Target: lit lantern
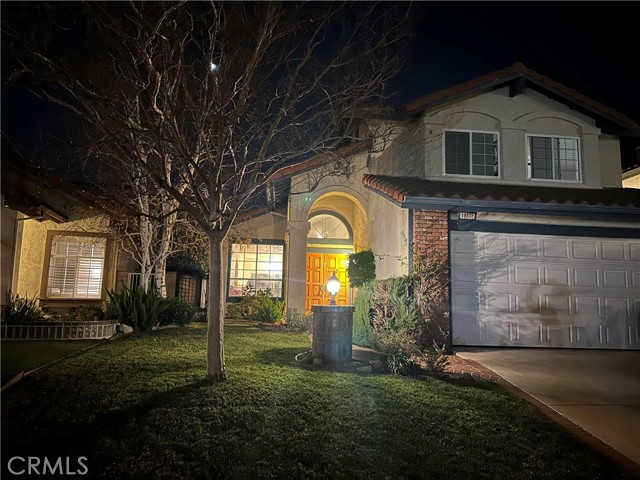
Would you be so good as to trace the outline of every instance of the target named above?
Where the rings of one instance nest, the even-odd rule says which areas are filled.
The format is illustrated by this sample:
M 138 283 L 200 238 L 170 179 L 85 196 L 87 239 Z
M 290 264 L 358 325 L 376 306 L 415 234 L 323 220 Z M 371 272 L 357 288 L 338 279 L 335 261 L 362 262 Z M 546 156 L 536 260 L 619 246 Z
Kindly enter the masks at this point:
M 339 280 L 336 275 L 337 271 L 334 271 L 333 275 L 329 278 L 326 286 L 331 296 L 330 305 L 336 305 L 335 296 L 339 292 L 340 288 L 340 284 Z

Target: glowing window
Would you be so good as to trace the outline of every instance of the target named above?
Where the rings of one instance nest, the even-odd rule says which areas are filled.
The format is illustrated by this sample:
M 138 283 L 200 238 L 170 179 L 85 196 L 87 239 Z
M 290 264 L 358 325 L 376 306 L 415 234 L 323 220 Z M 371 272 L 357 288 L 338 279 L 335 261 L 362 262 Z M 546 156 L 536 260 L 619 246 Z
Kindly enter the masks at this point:
M 269 290 L 272 297 L 282 298 L 283 290 L 284 255 L 284 246 L 280 244 L 231 244 L 229 267 L 229 276 L 228 297 L 241 297 L 249 289 L 254 291 L 261 290 Z
M 328 214 L 320 214 L 310 218 L 310 230 L 308 234 L 308 238 L 328 239 L 343 239 L 347 240 L 351 239 L 351 234 L 344 222 L 335 216 Z
M 92 237 L 54 235 L 52 239 L 47 286 L 47 297 L 54 298 L 101 298 L 101 294 L 106 247 L 106 238 Z

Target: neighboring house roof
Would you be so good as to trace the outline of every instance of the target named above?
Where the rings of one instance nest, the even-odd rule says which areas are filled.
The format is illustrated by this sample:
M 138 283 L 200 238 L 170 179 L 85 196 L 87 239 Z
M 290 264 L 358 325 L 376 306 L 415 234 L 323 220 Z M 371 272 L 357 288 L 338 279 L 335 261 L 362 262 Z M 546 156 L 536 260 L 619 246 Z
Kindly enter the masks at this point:
M 37 165 L 22 157 L 13 147 L 10 142 L 2 137 L 2 190 L 5 205 L 30 217 L 42 220 L 51 220 L 57 223 L 67 222 L 74 206 L 82 206 L 90 210 L 97 209 L 106 214 L 112 211 L 113 207 L 80 186 L 66 181 L 49 169 Z
M 519 62 L 507 68 L 495 71 L 460 84 L 428 94 L 405 104 L 404 108 L 406 115 L 413 115 L 464 99 L 485 93 L 489 91 L 509 86 L 509 96 L 514 96 L 523 91 L 528 86 L 562 102 L 583 113 L 593 116 L 598 120 L 604 120 L 609 131 L 612 127 L 618 135 L 640 136 L 640 127 L 637 122 L 623 114 L 564 85 L 525 66 Z
M 616 188 L 595 189 L 546 187 L 533 185 L 529 186 L 486 183 L 423 180 L 411 177 L 396 177 L 370 174 L 363 177 L 365 187 L 390 199 L 400 206 L 407 208 L 434 208 L 449 210 L 460 208 L 467 209 L 477 209 L 482 211 L 515 210 L 525 210 L 530 213 L 540 212 L 584 212 L 640 215 L 640 190 Z

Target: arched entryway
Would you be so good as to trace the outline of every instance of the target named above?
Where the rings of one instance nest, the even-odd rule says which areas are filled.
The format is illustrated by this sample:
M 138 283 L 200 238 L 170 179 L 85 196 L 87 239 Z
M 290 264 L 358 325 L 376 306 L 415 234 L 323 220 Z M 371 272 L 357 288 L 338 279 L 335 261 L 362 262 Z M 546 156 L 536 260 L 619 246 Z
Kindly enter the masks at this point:
M 347 276 L 348 255 L 353 252 L 354 239 L 353 230 L 345 218 L 341 215 L 335 212 L 327 210 L 317 210 L 309 216 L 310 229 L 307 238 L 306 289 L 305 309 L 308 313 L 313 305 L 329 305 L 331 297 L 326 288 L 327 280 L 334 274 L 339 278 L 341 288 L 335 299 L 337 305 L 349 305 L 352 299 Z
M 349 254 L 363 249 L 368 243 L 366 214 L 361 202 L 351 194 L 336 189 L 322 194 L 310 205 L 305 216 L 308 224 L 306 260 L 305 310 L 309 313 L 312 305 L 325 305 L 330 303 L 330 296 L 326 289 L 326 284 L 330 276 L 336 271 L 342 287 L 336 297 L 336 304 L 341 305 L 348 305 L 353 303 L 353 292 L 348 283 L 347 268 Z

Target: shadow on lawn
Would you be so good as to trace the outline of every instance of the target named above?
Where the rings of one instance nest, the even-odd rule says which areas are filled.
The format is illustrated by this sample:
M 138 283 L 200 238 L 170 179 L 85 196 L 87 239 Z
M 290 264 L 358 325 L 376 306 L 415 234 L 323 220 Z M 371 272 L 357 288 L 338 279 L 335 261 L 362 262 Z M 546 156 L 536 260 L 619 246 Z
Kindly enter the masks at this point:
M 36 435 L 22 436 L 13 442 L 3 437 L 2 454 L 5 459 L 16 455 L 24 457 L 38 455 L 50 457 L 67 457 L 73 454 L 82 455 L 88 452 L 100 452 L 99 438 L 117 437 L 125 432 L 128 437 L 143 435 L 144 423 L 139 420 L 148 416 L 149 412 L 168 406 L 183 403 L 186 398 L 193 398 L 199 393 L 212 386 L 211 382 L 206 379 L 202 379 L 158 394 L 146 400 L 118 410 L 97 413 L 93 419 L 76 423 L 61 423 L 56 421 L 54 411 L 49 419 L 51 423 L 40 426 L 45 434 L 39 437 Z
M 302 363 L 296 362 L 295 357 L 300 354 L 305 352 L 311 348 L 305 350 L 305 348 L 297 347 L 289 347 L 285 348 L 279 348 L 263 350 L 256 354 L 256 359 L 264 364 L 273 365 L 284 367 L 304 368 Z

